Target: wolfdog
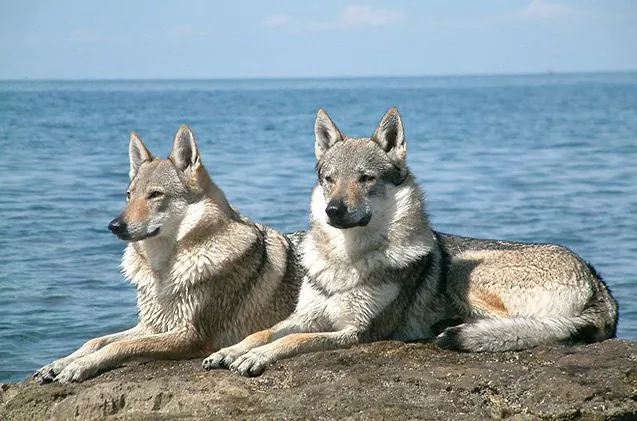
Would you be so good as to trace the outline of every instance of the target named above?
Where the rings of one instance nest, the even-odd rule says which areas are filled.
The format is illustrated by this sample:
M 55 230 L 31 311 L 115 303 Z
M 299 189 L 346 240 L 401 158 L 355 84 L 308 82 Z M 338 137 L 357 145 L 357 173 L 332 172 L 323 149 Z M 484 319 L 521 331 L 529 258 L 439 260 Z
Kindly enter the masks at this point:
M 136 286 L 139 321 L 132 329 L 90 340 L 70 355 L 41 368 L 34 375 L 41 382 L 56 381 L 62 383 L 82 380 L 132 359 L 177 359 L 202 357 L 217 349 L 237 342 L 247 335 L 284 319 L 294 310 L 302 278 L 302 271 L 294 244 L 299 242 L 303 234 L 292 234 L 287 238 L 270 228 L 252 222 L 230 206 L 222 190 L 212 181 L 203 165 L 192 130 L 184 125 L 177 132 L 168 160 L 154 157 L 135 133 L 131 134 L 129 148 L 130 168 L 126 207 L 119 216 L 110 222 L 109 229 L 119 238 L 128 242 L 122 261 L 123 274 Z
M 425 209 L 423 195 L 406 163 L 406 144 L 401 117 L 395 108 L 390 108 L 381 120 L 371 138 L 353 138 L 344 135 L 323 110 L 319 110 L 315 124 L 315 150 L 318 181 L 311 194 L 310 229 L 300 246 L 303 264 L 307 268 L 296 309 L 289 317 L 270 328 L 249 336 L 237 345 L 219 350 L 203 361 L 204 369 L 227 367 L 245 376 L 259 375 L 270 362 L 302 353 L 346 347 L 359 343 L 384 339 L 415 340 L 432 339 L 443 348 L 467 351 L 493 351 L 518 350 L 544 344 L 598 341 L 614 336 L 617 318 L 616 302 L 594 269 L 567 248 L 557 245 L 474 239 L 436 232 L 431 228 Z

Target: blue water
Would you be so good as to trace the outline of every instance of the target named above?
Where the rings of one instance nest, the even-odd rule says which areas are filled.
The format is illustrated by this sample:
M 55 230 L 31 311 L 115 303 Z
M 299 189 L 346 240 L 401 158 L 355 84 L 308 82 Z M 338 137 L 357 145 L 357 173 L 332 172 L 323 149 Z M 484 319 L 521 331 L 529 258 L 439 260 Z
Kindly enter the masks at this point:
M 89 338 L 133 326 L 136 316 L 134 289 L 119 274 L 118 264 L 124 246 L 105 227 L 123 206 L 127 184 L 129 131 L 135 128 L 155 154 L 167 155 L 176 129 L 184 122 L 194 128 L 207 169 L 233 202 L 245 215 L 284 231 L 306 229 L 309 192 L 314 181 L 313 122 L 317 107 L 324 106 L 344 132 L 354 135 L 369 135 L 388 106 L 398 105 L 404 120 L 408 142 L 408 162 L 426 191 L 432 224 L 439 230 L 478 237 L 562 243 L 598 267 L 620 303 L 619 337 L 637 339 L 637 303 L 633 293 L 637 280 L 637 74 L 624 74 L 401 78 L 397 79 L 80 82 L 0 82 L 0 381 L 15 381 L 55 358 L 69 353 Z

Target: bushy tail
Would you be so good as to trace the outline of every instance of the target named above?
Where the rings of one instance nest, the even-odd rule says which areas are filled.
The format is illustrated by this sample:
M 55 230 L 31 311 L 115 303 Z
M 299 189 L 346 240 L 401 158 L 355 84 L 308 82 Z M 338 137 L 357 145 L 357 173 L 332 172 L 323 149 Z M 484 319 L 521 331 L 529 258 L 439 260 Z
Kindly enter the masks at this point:
M 516 350 L 531 348 L 539 345 L 571 341 L 573 337 L 578 336 L 582 330 L 586 330 L 587 324 L 579 318 L 554 317 L 541 319 L 520 317 L 508 318 L 488 318 L 448 328 L 436 338 L 436 342 L 441 348 L 473 352 L 490 352 Z
M 509 317 L 487 318 L 465 323 L 445 329 L 436 339 L 436 343 L 442 348 L 473 352 L 490 352 L 520 350 L 546 344 L 567 343 L 586 343 L 597 342 L 615 336 L 617 319 L 617 304 L 605 286 L 600 280 L 599 288 L 581 313 L 575 316 L 531 317 Z

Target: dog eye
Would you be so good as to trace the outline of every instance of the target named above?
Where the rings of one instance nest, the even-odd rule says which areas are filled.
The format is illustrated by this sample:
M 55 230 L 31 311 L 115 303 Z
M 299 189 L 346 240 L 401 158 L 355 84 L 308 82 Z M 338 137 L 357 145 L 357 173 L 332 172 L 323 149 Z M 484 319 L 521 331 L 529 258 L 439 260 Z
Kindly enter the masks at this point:
M 153 190 L 155 191 L 151 191 L 148 195 L 148 198 L 151 199 L 158 198 L 162 196 L 163 196 L 164 193 L 160 191 L 156 190 Z
M 129 189 L 126 193 L 126 199 L 129 200 L 131 196 L 131 192 Z
M 375 177 L 372 175 L 371 175 L 364 174 L 359 177 L 359 182 L 363 182 L 362 183 L 375 181 Z
M 330 176 L 326 176 L 325 175 L 324 180 L 329 183 L 333 183 L 333 178 Z

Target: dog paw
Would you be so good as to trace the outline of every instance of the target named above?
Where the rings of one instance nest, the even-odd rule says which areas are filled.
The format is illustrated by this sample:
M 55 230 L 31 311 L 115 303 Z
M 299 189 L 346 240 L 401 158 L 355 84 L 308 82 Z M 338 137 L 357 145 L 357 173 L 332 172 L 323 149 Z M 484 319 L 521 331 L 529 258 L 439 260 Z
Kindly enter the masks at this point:
M 45 384 L 53 382 L 57 374 L 51 366 L 48 365 L 41 368 L 34 373 L 33 374 L 33 378 L 40 384 Z
M 268 358 L 262 353 L 256 350 L 252 350 L 238 357 L 229 367 L 231 371 L 247 377 L 259 376 L 270 362 Z
M 33 373 L 33 377 L 38 383 L 43 384 L 49 383 L 53 382 L 58 374 L 69 364 L 67 360 L 63 359 L 59 359 L 51 363 L 40 368 L 40 369 Z
M 245 352 L 237 349 L 233 349 L 232 347 L 228 347 L 220 350 L 212 354 L 203 361 L 202 366 L 204 369 L 209 370 L 219 368 L 228 368 L 238 357 Z
M 99 368 L 91 364 L 87 361 L 83 361 L 80 359 L 70 363 L 55 377 L 54 381 L 61 384 L 67 384 L 73 382 L 80 382 L 89 378 L 97 374 Z
M 212 354 L 203 360 L 202 366 L 205 370 L 209 370 L 219 368 L 228 368 L 223 363 L 225 356 L 222 352 L 217 352 Z

